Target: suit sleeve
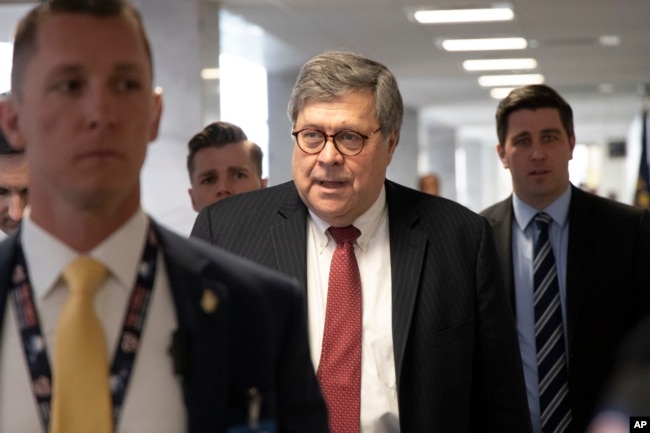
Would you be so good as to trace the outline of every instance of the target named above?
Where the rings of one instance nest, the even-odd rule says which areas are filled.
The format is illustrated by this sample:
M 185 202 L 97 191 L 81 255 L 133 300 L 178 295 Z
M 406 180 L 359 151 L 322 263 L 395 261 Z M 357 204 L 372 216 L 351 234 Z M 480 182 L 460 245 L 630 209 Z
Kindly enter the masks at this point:
M 492 231 L 484 218 L 477 262 L 477 320 L 474 375 L 471 426 L 470 431 L 495 432 L 531 432 L 531 427 L 521 361 L 515 327 L 514 318 L 509 305 L 498 263 Z

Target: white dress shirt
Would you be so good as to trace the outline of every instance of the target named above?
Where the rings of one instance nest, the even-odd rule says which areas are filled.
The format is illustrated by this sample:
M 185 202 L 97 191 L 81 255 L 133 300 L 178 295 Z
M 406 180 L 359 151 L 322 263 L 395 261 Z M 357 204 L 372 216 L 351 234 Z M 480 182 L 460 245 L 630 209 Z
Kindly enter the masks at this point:
M 178 326 L 162 254 L 159 250 L 154 288 L 142 334 L 141 342 L 127 390 L 121 415 L 116 429 L 117 433 L 181 432 L 186 430 L 186 419 L 181 387 L 173 372 L 172 359 L 167 353 L 171 340 L 171 333 Z M 112 361 L 130 294 L 135 282 L 137 267 L 141 259 L 147 233 L 148 219 L 141 209 L 135 215 L 107 239 L 91 251 L 91 255 L 109 268 L 109 276 L 99 289 L 95 299 L 95 309 L 104 328 L 109 356 Z M 45 231 L 28 218 L 23 219 L 21 240 L 50 363 L 54 358 L 53 342 L 58 314 L 67 297 L 67 287 L 60 276 L 63 268 L 79 254 Z M 8 299 L 0 342 L 0 432 L 31 433 L 43 431 L 30 384 L 29 373 L 17 327 L 14 302 Z
M 355 253 L 360 272 L 362 291 L 362 359 L 361 382 L 361 433 L 399 433 L 399 417 L 397 401 L 396 376 L 393 348 L 392 325 L 391 272 L 389 239 L 388 217 L 384 187 L 380 194 L 371 208 L 353 223 L 362 232 L 355 245 Z M 324 330 L 330 265 L 336 244 L 327 231 L 329 224 L 310 212 L 307 236 L 308 311 L 311 359 L 317 370 L 319 364 Z

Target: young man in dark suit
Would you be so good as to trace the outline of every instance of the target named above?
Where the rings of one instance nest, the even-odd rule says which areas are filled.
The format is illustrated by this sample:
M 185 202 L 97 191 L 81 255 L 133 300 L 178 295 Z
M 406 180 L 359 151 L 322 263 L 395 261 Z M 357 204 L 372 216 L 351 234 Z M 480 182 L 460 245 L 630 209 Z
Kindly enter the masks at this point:
M 31 176 L 29 182 L 31 211 L 19 231 L 0 245 L 0 431 L 69 433 L 76 432 L 224 432 L 229 431 L 327 432 L 326 412 L 309 357 L 303 297 L 296 285 L 284 277 L 201 242 L 184 239 L 163 228 L 145 214 L 140 206 L 140 172 L 149 142 L 156 138 L 162 103 L 153 90 L 151 53 L 138 11 L 119 0 L 56 0 L 38 5 L 19 23 L 15 41 L 11 96 L 1 111 L 3 130 L 14 146 L 24 148 Z M 73 280 L 91 274 L 97 288 L 93 295 Z M 69 263 L 80 264 L 82 274 L 70 269 Z
M 188 144 L 187 167 L 191 185 L 188 191 L 191 199 L 193 209 L 198 212 L 204 207 L 229 196 L 266 187 L 268 179 L 262 177 L 262 168 L 263 152 L 257 144 L 249 140 L 241 128 L 228 122 L 218 121 L 209 124 L 191 138 Z
M 496 113 L 498 140 L 496 149 L 504 168 L 511 170 L 513 195 L 481 212 L 491 223 L 509 296 L 515 313 L 534 432 L 546 432 L 555 414 L 562 413 L 565 424 L 553 431 L 583 432 L 593 412 L 604 382 L 611 370 L 617 347 L 623 337 L 650 308 L 650 265 L 650 215 L 646 210 L 636 209 L 583 191 L 570 184 L 568 166 L 576 141 L 571 107 L 556 91 L 545 85 L 533 85 L 516 89 L 500 102 Z M 536 338 L 541 322 L 535 318 L 539 305 L 534 287 L 534 245 L 540 233 L 534 220 L 541 212 L 551 217 L 548 233 L 557 276 L 558 338 L 562 339 L 562 356 L 558 358 L 568 371 L 561 380 L 565 386 L 561 397 L 567 406 L 555 405 L 546 410 L 543 382 L 542 356 L 537 353 L 543 345 Z
M 386 169 L 397 146 L 403 113 L 402 101 L 395 77 L 384 65 L 348 52 L 325 52 L 304 64 L 293 90 L 289 107 L 295 141 L 292 160 L 293 182 L 236 196 L 201 210 L 191 234 L 298 279 L 307 292 L 311 353 L 328 406 L 332 431 L 346 433 L 351 431 L 416 433 L 430 431 L 450 433 L 530 431 L 512 316 L 498 271 L 493 239 L 487 221 L 456 203 L 401 186 L 385 179 Z M 338 249 L 353 251 L 355 265 L 339 266 Z M 327 376 L 335 353 L 345 350 L 339 366 L 333 375 Z M 337 282 L 342 275 L 359 275 L 346 283 L 352 290 L 341 292 Z M 341 309 L 346 319 L 338 332 L 330 333 L 330 322 L 337 323 Z M 335 240 L 340 232 L 353 232 L 359 239 Z M 345 389 L 345 405 L 334 395 Z M 352 366 L 345 363 L 356 354 L 361 354 Z
M 28 193 L 27 182 L 28 176 L 24 152 L 11 148 L 0 128 L 0 239 L 4 239 L 8 233 L 9 234 L 17 229 L 22 218 L 24 209 L 27 204 Z M 0 96 L 0 100 L 5 96 Z

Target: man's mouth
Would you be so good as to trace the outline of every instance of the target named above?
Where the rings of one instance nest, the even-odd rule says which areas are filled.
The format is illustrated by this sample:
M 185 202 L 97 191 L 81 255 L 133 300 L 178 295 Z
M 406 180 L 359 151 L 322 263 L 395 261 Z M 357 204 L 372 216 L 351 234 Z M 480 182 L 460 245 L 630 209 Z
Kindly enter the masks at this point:
M 345 183 L 346 182 L 338 181 L 318 181 L 317 183 L 321 186 L 327 188 L 337 188 L 342 187 Z

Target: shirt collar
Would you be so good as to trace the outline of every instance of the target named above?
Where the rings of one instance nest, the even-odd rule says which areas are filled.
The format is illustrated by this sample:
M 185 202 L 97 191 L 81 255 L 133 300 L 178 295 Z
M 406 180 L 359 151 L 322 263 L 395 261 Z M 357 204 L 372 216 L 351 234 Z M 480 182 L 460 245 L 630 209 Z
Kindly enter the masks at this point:
M 566 190 L 554 201 L 551 204 L 541 211 L 534 208 L 524 202 L 513 192 L 513 208 L 516 222 L 522 231 L 526 229 L 537 213 L 544 212 L 551 216 L 554 222 L 563 228 L 568 220 L 568 215 L 571 196 L 571 187 L 570 183 Z
M 353 222 L 353 225 L 361 231 L 361 236 L 357 239 L 357 243 L 362 250 L 366 251 L 370 241 L 374 236 L 378 228 L 383 217 L 386 213 L 386 198 L 385 187 L 383 186 L 376 200 L 368 210 Z M 330 240 L 333 242 L 333 240 L 327 231 L 330 225 L 311 211 L 309 209 L 309 214 L 316 228 L 315 233 L 319 245 L 326 246 Z
M 38 268 L 38 272 L 28 272 L 35 297 L 45 297 L 55 286 L 64 267 L 80 254 L 46 231 L 29 217 L 22 220 L 21 242 L 29 270 Z M 140 207 L 137 212 L 118 229 L 88 254 L 102 262 L 124 290 L 130 290 L 134 283 L 137 269 L 143 249 L 148 223 L 148 219 Z M 139 239 L 140 243 L 132 242 Z

